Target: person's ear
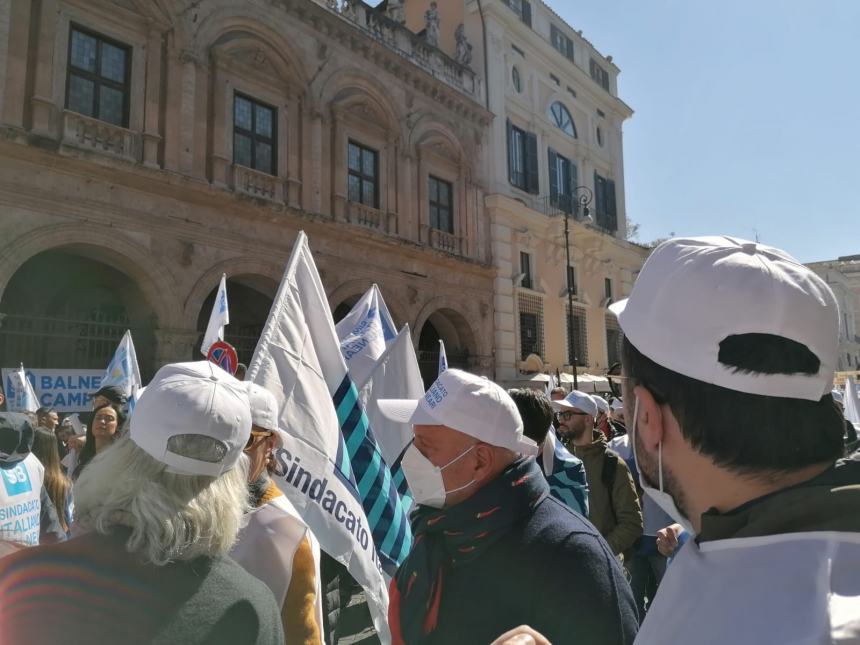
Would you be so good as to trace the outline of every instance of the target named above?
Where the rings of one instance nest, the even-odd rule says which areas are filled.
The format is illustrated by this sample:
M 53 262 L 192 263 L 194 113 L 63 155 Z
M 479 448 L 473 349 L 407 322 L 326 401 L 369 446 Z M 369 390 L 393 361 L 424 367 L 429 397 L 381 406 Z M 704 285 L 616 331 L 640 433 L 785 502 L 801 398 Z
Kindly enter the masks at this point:
M 664 417 L 663 410 L 654 398 L 651 392 L 643 386 L 636 386 L 633 391 L 636 400 L 632 405 L 638 404 L 638 411 L 634 430 L 642 447 L 649 453 L 656 453 L 659 445 L 664 439 Z M 633 412 L 631 411 L 630 418 L 633 422 Z
M 475 455 L 475 466 L 473 476 L 476 481 L 481 482 L 486 480 L 493 476 L 495 463 L 495 450 L 487 444 L 482 443 L 478 443 L 474 449 Z

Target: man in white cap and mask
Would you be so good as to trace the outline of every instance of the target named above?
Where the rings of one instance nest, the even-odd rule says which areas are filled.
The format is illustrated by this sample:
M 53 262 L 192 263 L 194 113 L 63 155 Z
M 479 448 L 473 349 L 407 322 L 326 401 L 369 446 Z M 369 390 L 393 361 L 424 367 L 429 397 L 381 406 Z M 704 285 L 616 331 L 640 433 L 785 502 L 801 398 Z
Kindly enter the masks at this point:
M 627 464 L 613 451 L 608 448 L 605 436 L 594 428 L 594 420 L 599 410 L 593 398 L 583 392 L 574 389 L 564 400 L 551 402 L 559 423 L 559 433 L 567 443 L 567 448 L 584 463 L 589 489 L 589 519 L 605 538 L 616 555 L 628 554 L 636 541 L 642 534 L 643 523 L 638 496 Z
M 135 644 L 152 643 L 277 645 L 284 642 L 279 609 L 269 589 L 226 555 L 235 541 L 247 504 L 247 460 L 242 455 L 251 435 L 250 405 L 243 385 L 216 365 L 205 361 L 162 366 L 137 403 L 128 434 L 93 459 L 75 485 L 75 523 L 91 531 L 59 545 L 26 549 L 0 561 L 0 621 L 4 643 L 112 643 Z
M 756 645 L 763 643 L 860 643 L 860 459 L 843 459 L 843 423 L 830 391 L 838 352 L 839 313 L 830 287 L 809 269 L 781 250 L 729 237 L 676 238 L 658 246 L 643 267 L 629 299 L 613 306 L 625 335 L 623 353 L 625 404 L 642 486 L 671 515 L 695 536 L 675 555 L 636 642 Z
M 250 573 L 268 585 L 280 607 L 286 642 L 307 645 L 320 643 L 322 630 L 322 604 L 319 573 L 320 550 L 318 543 L 297 511 L 269 475 L 278 469 L 273 452 L 284 444 L 278 426 L 278 405 L 274 394 L 254 382 L 244 382 L 249 399 L 252 421 L 251 434 L 244 451 L 249 460 L 249 489 L 253 508 L 246 516 L 246 522 L 230 555 Z
M 441 374 L 421 400 L 379 400 L 380 411 L 391 419 L 413 424 L 415 439 L 401 461 L 417 507 L 412 517 L 414 547 L 391 583 L 389 622 L 395 644 L 424 645 L 455 643 L 487 643 L 510 628 L 527 621 L 555 642 L 622 644 L 631 642 L 638 627 L 631 592 L 612 553 L 593 526 L 550 495 L 548 484 L 532 456 L 538 451 L 535 442 L 523 436 L 523 425 L 514 402 L 501 387 L 484 378 L 451 368 Z

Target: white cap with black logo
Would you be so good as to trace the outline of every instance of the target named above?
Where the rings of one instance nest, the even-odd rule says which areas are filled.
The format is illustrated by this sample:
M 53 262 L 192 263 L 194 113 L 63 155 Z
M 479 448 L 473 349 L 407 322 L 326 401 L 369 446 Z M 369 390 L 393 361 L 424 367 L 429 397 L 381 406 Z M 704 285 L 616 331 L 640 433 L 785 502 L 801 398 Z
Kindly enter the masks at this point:
M 249 438 L 252 423 L 251 408 L 244 384 L 209 361 L 167 364 L 159 370 L 136 404 L 130 425 L 130 439 L 166 467 L 168 472 L 187 475 L 219 476 L 236 465 Z
M 838 353 L 839 311 L 834 295 L 825 282 L 811 270 L 783 251 L 753 242 L 729 237 L 672 238 L 658 246 L 645 263 L 635 283 L 629 299 L 610 305 L 628 341 L 642 354 L 663 367 L 696 380 L 751 394 L 818 401 L 831 390 Z M 765 334 L 789 339 L 807 348 L 821 362 L 817 373 L 769 374 L 745 372 L 719 361 L 720 344 L 732 335 Z

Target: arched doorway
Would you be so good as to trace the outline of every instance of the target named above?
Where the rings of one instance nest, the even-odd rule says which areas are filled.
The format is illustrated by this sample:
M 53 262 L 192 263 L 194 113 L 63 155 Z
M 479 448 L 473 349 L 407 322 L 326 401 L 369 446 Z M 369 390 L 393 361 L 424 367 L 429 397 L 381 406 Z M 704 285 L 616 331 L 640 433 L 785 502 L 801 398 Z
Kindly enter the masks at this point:
M 418 342 L 417 352 L 421 374 L 426 390 L 438 376 L 439 344 L 440 339 L 445 343 L 448 366 L 468 370 L 471 366 L 471 359 L 475 354 L 474 336 L 468 324 L 460 314 L 450 309 L 441 309 L 430 314 L 421 329 Z
M 0 365 L 11 368 L 22 362 L 29 368 L 106 369 L 125 330 L 131 330 L 139 365 L 144 381 L 151 377 L 154 366 L 156 317 L 140 288 L 131 277 L 108 263 L 99 260 L 97 249 L 68 247 L 39 253 L 22 264 L 9 281 L 0 304 Z
M 333 322 L 337 324 L 346 317 L 361 297 L 362 296 L 356 295 L 350 297 L 343 301 L 334 308 L 332 312 Z
M 240 363 L 249 364 L 270 311 L 278 285 L 268 277 L 253 275 L 241 275 L 227 277 L 227 294 L 230 318 L 230 324 L 225 327 L 225 341 L 235 347 Z M 217 291 L 217 283 L 205 300 L 198 315 L 197 328 L 201 335 L 195 352 L 199 353 L 199 345 L 208 323 Z

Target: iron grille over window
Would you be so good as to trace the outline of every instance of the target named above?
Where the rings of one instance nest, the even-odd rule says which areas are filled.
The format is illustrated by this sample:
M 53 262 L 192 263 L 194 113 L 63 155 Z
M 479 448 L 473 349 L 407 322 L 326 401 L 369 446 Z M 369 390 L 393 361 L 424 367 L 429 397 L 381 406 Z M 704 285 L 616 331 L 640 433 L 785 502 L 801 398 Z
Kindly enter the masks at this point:
M 453 190 L 452 183 L 430 176 L 428 180 L 430 220 L 430 227 L 450 234 L 454 234 L 452 196 Z
M 130 50 L 128 46 L 73 25 L 70 32 L 68 62 L 66 108 L 72 111 L 122 127 L 128 127 L 129 120 L 130 70 Z
M 607 313 L 605 317 L 606 336 L 607 346 L 607 356 L 608 366 L 621 362 L 623 335 L 616 316 L 611 313 Z
M 587 317 L 584 309 L 574 305 L 572 321 L 572 328 L 569 324 L 572 319 L 568 316 L 569 308 L 570 307 L 566 306 L 565 313 L 565 326 L 567 330 L 567 348 L 568 364 L 580 366 L 588 366 L 587 328 L 586 325 Z
M 253 99 L 237 93 L 234 97 L 234 136 L 233 157 L 234 163 L 265 173 L 273 175 L 277 174 L 276 161 L 276 109 Z
M 374 208 L 379 208 L 378 184 L 379 166 L 378 152 L 350 140 L 348 147 L 348 200 L 358 202 Z
M 543 304 L 540 296 L 524 293 L 518 293 L 518 299 L 520 350 L 521 360 L 525 360 L 530 354 L 544 356 Z

